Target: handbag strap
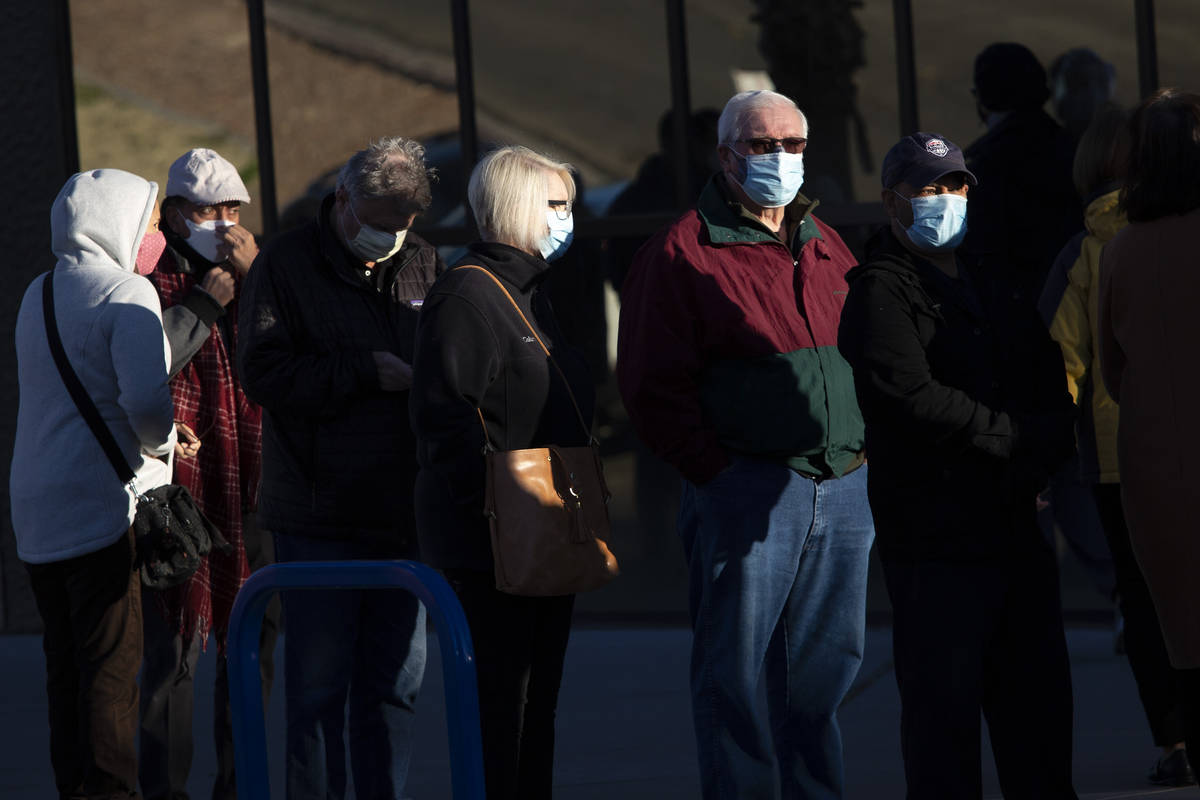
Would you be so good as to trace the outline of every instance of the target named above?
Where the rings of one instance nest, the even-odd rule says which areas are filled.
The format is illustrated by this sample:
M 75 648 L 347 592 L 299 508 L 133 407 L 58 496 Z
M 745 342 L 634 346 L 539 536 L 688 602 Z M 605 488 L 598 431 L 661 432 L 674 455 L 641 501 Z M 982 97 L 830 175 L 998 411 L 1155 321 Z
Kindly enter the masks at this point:
M 64 349 L 57 326 L 52 283 L 54 273 L 52 269 L 44 278 L 42 295 L 45 326 L 51 352 L 60 375 L 77 409 L 98 441 L 122 483 L 129 484 L 134 481 L 135 474 L 126 461 L 118 443 L 105 423 L 98 409 L 70 364 Z
M 566 388 L 579 422 L 590 443 L 594 443 L 590 428 L 586 423 L 578 405 L 568 380 L 545 344 L 508 290 L 494 274 L 482 266 L 472 265 L 463 265 L 454 269 L 473 269 L 484 273 L 500 288 L 551 362 Z M 490 448 L 492 447 L 482 415 L 481 410 L 477 407 L 477 412 L 484 428 L 485 440 Z

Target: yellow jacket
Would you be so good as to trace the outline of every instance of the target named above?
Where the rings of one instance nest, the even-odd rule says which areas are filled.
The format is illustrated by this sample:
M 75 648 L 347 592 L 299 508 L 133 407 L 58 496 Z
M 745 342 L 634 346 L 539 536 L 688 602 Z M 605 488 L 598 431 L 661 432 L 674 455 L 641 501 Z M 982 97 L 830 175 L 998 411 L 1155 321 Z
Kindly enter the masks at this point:
M 1118 406 L 1109 395 L 1101 378 L 1098 342 L 1099 267 L 1102 248 L 1128 221 L 1118 210 L 1118 190 L 1096 197 L 1086 208 L 1085 217 L 1086 232 L 1075 238 L 1063 249 L 1051 270 L 1039 305 L 1048 323 L 1051 336 L 1060 344 L 1066 368 L 1068 388 L 1080 410 L 1077 431 L 1082 478 L 1091 482 L 1116 483 L 1120 481 L 1117 456 Z

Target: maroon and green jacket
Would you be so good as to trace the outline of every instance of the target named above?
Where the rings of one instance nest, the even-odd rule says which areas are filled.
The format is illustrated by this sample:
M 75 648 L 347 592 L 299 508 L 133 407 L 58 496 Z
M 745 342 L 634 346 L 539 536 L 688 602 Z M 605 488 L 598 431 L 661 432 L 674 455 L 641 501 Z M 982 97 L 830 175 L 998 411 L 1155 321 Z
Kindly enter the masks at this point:
M 618 383 L 629 416 L 648 447 L 697 485 L 709 481 L 738 454 L 774 459 L 810 476 L 838 477 L 861 463 L 865 429 L 856 400 L 851 369 L 836 348 L 839 320 L 847 292 L 845 274 L 857 261 L 835 232 L 810 214 L 817 203 L 799 195 L 787 209 L 788 245 L 728 198 L 720 175 L 706 186 L 695 208 L 658 233 L 639 250 L 623 286 L 617 364 Z

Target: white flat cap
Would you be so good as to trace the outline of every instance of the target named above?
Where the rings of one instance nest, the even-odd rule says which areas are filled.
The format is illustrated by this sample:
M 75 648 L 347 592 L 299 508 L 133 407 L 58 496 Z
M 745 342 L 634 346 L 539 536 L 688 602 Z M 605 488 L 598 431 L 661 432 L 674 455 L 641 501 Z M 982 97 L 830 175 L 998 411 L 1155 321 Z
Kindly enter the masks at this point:
M 249 204 L 250 198 L 236 167 L 210 148 L 195 148 L 185 153 L 176 160 L 169 169 L 165 197 L 180 196 L 193 203 L 200 205 L 207 205 L 235 201 Z

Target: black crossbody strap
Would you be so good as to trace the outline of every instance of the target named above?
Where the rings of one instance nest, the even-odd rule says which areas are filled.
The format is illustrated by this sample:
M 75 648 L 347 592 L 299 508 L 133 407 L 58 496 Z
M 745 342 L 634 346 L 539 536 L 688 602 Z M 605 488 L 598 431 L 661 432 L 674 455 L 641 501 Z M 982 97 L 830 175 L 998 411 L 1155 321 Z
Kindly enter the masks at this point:
M 126 461 L 118 443 L 103 420 L 99 411 L 70 364 L 61 341 L 56 321 L 52 282 L 53 270 L 47 273 L 43 285 L 43 312 L 50 349 L 61 377 L 77 408 L 101 446 L 122 483 L 127 484 L 135 478 L 135 474 Z

